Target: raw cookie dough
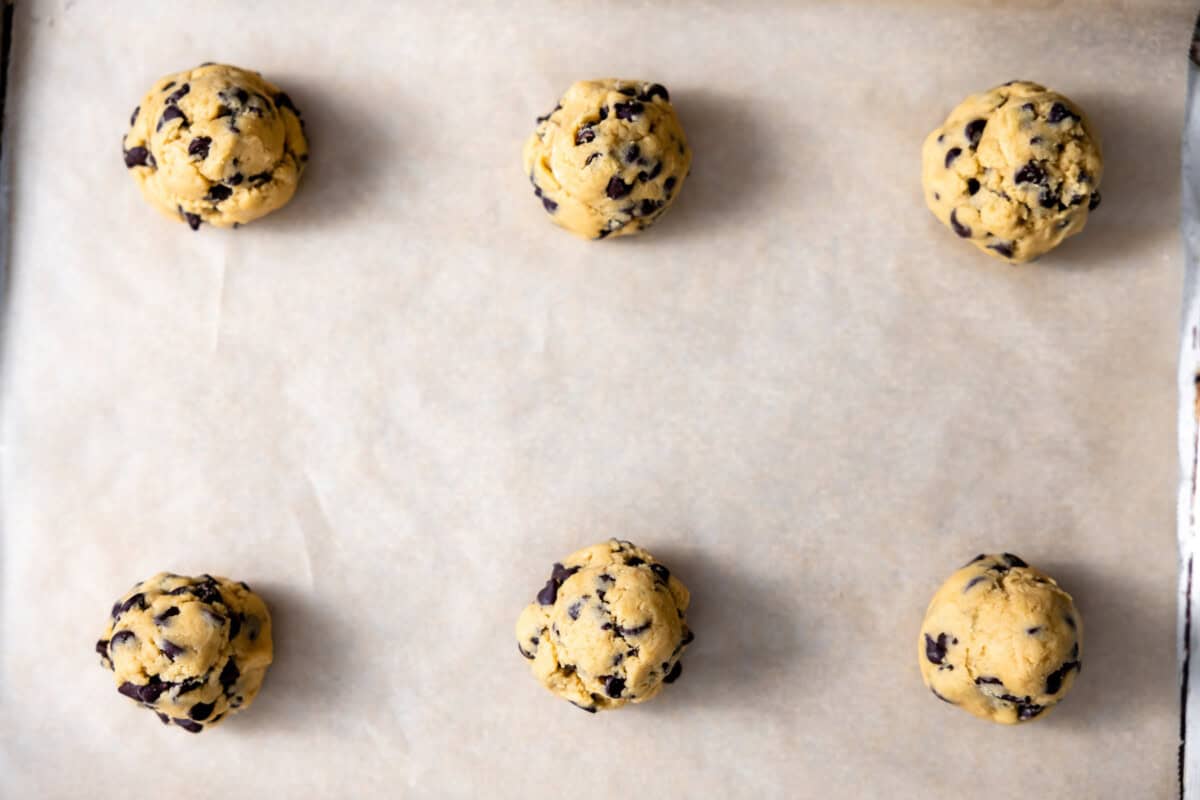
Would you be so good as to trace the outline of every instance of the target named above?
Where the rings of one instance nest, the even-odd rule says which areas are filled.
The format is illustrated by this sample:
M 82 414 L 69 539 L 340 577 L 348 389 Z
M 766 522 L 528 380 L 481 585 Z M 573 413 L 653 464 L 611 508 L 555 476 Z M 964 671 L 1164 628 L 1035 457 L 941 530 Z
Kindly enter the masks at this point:
M 519 652 L 530 661 L 533 673 L 551 692 L 590 712 L 646 701 L 678 678 L 682 670 L 679 658 L 694 638 L 684 619 L 690 596 L 686 587 L 649 553 L 627 541 L 614 540 L 580 550 L 554 565 L 548 582 L 518 619 L 516 630 Z
M 537 128 L 524 147 L 524 169 L 544 207 L 556 223 L 576 234 L 593 240 L 636 233 L 652 225 L 672 204 L 689 172 L 692 155 L 666 89 L 661 84 L 607 79 L 573 83 L 550 114 L 537 119 Z
M 262 599 L 245 584 L 207 575 L 194 578 L 164 572 L 138 584 L 114 604 L 103 638 L 95 645 L 104 666 L 113 670 L 118 692 L 153 710 L 164 724 L 172 723 L 194 734 L 219 722 L 226 716 L 249 707 L 258 692 L 273 655 L 270 616 Z
M 1011 724 L 1034 719 L 1059 702 L 1068 693 L 1081 666 L 1082 622 L 1070 596 L 1059 587 L 1056 582 L 1015 555 L 1007 553 L 999 555 L 980 555 L 951 576 L 936 593 L 927 611 L 919 639 L 919 661 L 924 682 L 939 699 L 996 722 Z
M 166 215 L 186 222 L 195 231 L 202 222 L 225 228 L 248 223 L 285 205 L 292 197 L 309 155 L 300 113 L 287 94 L 255 73 L 228 65 L 208 64 L 162 78 L 131 115 L 131 128 L 123 141 L 124 162 L 138 183 L 146 200 Z
M 988 254 L 1017 264 L 1035 259 L 1083 229 L 1090 213 L 1100 204 L 1099 188 L 1103 170 L 1100 146 L 1083 112 L 1070 100 L 1035 83 L 1015 81 L 967 98 L 951 112 L 943 125 L 930 133 L 923 146 L 923 184 L 926 202 L 936 218 Z

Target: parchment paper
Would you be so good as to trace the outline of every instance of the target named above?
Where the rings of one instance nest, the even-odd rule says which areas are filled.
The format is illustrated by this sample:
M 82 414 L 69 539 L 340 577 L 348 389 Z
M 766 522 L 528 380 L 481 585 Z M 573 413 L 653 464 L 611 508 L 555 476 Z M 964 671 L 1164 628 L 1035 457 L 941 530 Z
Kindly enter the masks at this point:
M 162 797 L 983 797 L 1158 798 L 1174 794 L 1179 734 L 1173 517 L 1176 334 L 1180 308 L 1179 155 L 1191 3 L 1131 3 L 741 3 L 19 3 L 7 136 L 14 190 L 3 377 L 3 539 L 0 605 L 0 792 L 5 798 Z M 964 95 L 1019 76 L 1051 84 L 1086 107 L 1105 141 L 1104 202 L 1085 233 L 1037 265 L 1010 269 L 958 242 L 922 207 L 919 142 Z M 283 213 L 239 231 L 189 231 L 146 208 L 119 159 L 118 142 L 132 108 L 155 77 L 211 59 L 260 68 L 306 111 L 314 157 L 297 198 Z M 516 651 L 511 627 L 558 557 L 613 534 L 645 544 L 693 589 L 695 643 L 678 684 L 646 706 L 590 717 L 543 692 Z M 979 551 L 1011 550 L 1056 576 L 1076 598 L 1086 623 L 1084 670 L 1071 697 L 1047 719 L 1015 729 L 991 725 L 935 701 L 918 677 L 915 640 L 926 602 L 944 577 Z M 159 569 L 224 574 L 248 581 L 268 599 L 277 627 L 277 661 L 253 710 L 199 737 L 168 728 L 118 695 L 91 649 L 114 597 Z M 668 85 L 695 150 L 694 170 L 674 211 L 635 241 L 581 242 L 550 225 L 519 169 L 521 141 L 574 78 L 648 77 Z

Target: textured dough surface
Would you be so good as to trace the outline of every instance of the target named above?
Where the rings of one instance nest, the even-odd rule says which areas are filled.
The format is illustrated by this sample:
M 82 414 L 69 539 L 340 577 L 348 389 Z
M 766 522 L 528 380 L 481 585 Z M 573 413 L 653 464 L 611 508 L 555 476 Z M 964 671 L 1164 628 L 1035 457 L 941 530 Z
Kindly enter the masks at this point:
M 530 661 L 533 673 L 549 691 L 590 712 L 642 702 L 658 695 L 664 684 L 674 682 L 681 673 L 680 656 L 693 637 L 684 619 L 690 596 L 685 586 L 649 553 L 631 543 L 614 539 L 576 552 L 554 565 L 548 582 L 519 617 L 516 628 L 519 652 Z
M 944 225 L 988 254 L 1015 263 L 1027 262 L 1055 248 L 1066 238 L 1083 230 L 1090 212 L 1098 206 L 1103 168 L 1100 146 L 1084 113 L 1070 100 L 1035 83 L 1015 81 L 969 97 L 951 112 L 943 125 L 930 133 L 923 146 L 923 185 L 927 206 Z
M 1014 555 L 1006 553 L 999 555 L 981 555 L 951 576 L 935 594 L 925 616 L 919 641 L 919 661 L 924 681 L 937 697 L 983 718 L 1009 724 L 1035 719 L 1061 700 L 1070 689 L 1081 666 L 1082 622 L 1070 596 L 1052 579 Z
M 659 84 L 607 79 L 577 82 L 568 89 L 552 112 L 538 119 L 537 127 L 523 149 L 524 169 L 544 207 L 556 223 L 582 237 L 597 239 L 636 233 L 650 226 L 671 206 L 689 172 L 692 155 L 666 89 Z
M 271 621 L 264 601 L 245 584 L 206 575 L 195 578 L 162 572 L 136 585 L 113 605 L 106 630 L 96 646 L 103 665 L 113 671 L 118 692 L 153 710 L 164 724 L 172 723 L 195 734 L 228 716 L 249 707 L 258 692 L 273 655 Z
M 164 77 L 148 92 L 131 117 L 131 127 L 123 142 L 124 160 L 148 202 L 168 216 L 188 223 L 194 231 L 202 223 L 225 227 L 248 223 L 285 205 L 292 197 L 309 154 L 300 113 L 287 95 L 256 73 L 228 65 L 211 64 Z

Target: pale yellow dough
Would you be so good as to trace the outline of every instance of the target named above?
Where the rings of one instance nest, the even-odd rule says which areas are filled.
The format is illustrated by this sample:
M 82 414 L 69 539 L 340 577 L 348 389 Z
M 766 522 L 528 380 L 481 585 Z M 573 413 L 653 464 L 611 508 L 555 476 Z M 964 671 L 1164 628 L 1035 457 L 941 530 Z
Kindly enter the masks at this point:
M 1090 212 L 1099 204 L 1103 164 L 1099 143 L 1084 113 L 1070 100 L 1035 83 L 1015 81 L 966 98 L 924 142 L 922 176 L 926 204 L 942 223 L 989 255 L 1015 263 L 1027 262 L 1055 248 L 1066 238 L 1083 230 Z
M 202 223 L 225 227 L 248 223 L 285 205 L 292 198 L 309 154 L 301 117 L 288 95 L 256 73 L 227 65 L 211 64 L 161 78 L 146 95 L 131 117 L 131 128 L 123 140 L 124 161 L 150 204 L 171 218 L 186 221 L 194 230 Z
M 196 733 L 249 706 L 257 695 L 273 654 L 270 616 L 264 603 L 246 584 L 206 575 L 194 578 L 162 572 L 138 584 L 114 604 L 106 630 L 96 646 L 104 666 L 112 670 L 118 691 L 154 711 L 161 721 Z
M 935 594 L 925 616 L 918 644 L 918 658 L 925 683 L 940 700 L 959 706 L 973 714 L 999 723 L 1012 724 L 1038 718 L 1063 698 L 1071 688 L 1081 667 L 1082 622 L 1071 598 L 1054 580 L 1010 553 L 980 556 L 951 576 Z
M 643 702 L 657 695 L 664 685 L 678 678 L 682 668 L 678 660 L 693 637 L 684 619 L 690 596 L 685 586 L 646 551 L 626 541 L 614 540 L 580 550 L 554 565 L 549 582 L 519 617 L 516 628 L 519 652 L 530 661 L 533 673 L 549 691 L 590 712 Z
M 634 234 L 652 225 L 674 202 L 688 174 L 692 155 L 666 89 L 658 84 L 627 80 L 608 79 L 573 83 L 550 114 L 538 119 L 537 129 L 524 146 L 523 166 L 545 210 L 557 224 L 580 236 L 593 239 Z

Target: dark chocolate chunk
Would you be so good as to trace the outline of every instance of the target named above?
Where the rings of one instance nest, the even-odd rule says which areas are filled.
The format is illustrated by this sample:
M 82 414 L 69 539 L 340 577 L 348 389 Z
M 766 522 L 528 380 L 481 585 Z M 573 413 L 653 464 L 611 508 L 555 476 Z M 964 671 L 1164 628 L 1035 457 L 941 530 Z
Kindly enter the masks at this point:
M 574 701 L 568 701 L 572 705 L 586 712 L 594 714 L 598 711 L 595 706 L 584 706 L 579 704 Z
M 669 94 L 666 88 L 660 84 L 651 84 L 645 91 L 637 96 L 638 101 L 650 102 L 656 97 L 660 97 L 665 101 L 669 102 Z
M 160 646 L 160 650 L 166 655 L 169 660 L 174 661 L 176 657 L 186 652 L 186 649 L 177 645 L 169 640 L 163 639 Z
M 626 96 L 631 97 L 637 95 L 637 90 L 632 87 L 618 87 L 617 91 Z
M 1047 119 L 1048 123 L 1056 124 L 1064 120 L 1069 119 L 1079 120 L 1079 116 L 1070 110 L 1067 106 L 1060 102 L 1055 102 L 1052 106 L 1048 114 Z
M 202 160 L 207 158 L 212 140 L 211 137 L 201 136 L 192 139 L 188 147 L 188 152 L 190 156 L 196 157 Z
M 1048 187 L 1043 187 L 1039 193 L 1039 205 L 1047 209 L 1058 208 L 1058 210 L 1065 210 L 1066 207 L 1060 202 L 1060 196 Z
M 109 643 L 110 652 L 112 647 L 122 645 L 132 641 L 136 642 L 136 636 L 132 631 L 126 630 L 122 630 L 113 634 Z
M 968 562 L 968 565 L 985 559 L 987 555 L 983 554 L 979 554 Z
M 1034 626 L 1026 629 L 1026 633 L 1029 635 L 1035 635 L 1042 630 L 1042 626 Z
M 1101 194 L 1097 191 L 1092 193 L 1089 199 L 1088 206 L 1089 211 L 1094 210 L 1101 204 Z
M 639 102 L 629 102 L 625 103 L 618 103 L 614 104 L 614 111 L 617 119 L 626 120 L 631 120 L 644 111 L 644 105 Z
M 203 725 L 197 722 L 188 719 L 178 718 L 172 718 L 172 721 L 178 726 L 192 733 L 200 733 L 203 729 Z
M 207 682 L 207 676 L 195 677 L 186 679 L 179 684 L 175 695 L 180 696 L 202 688 Z
M 1069 627 L 1074 630 L 1077 626 L 1074 618 L 1070 615 L 1066 615 L 1064 618 Z
M 663 207 L 664 203 L 660 200 L 655 200 L 647 198 L 642 200 L 638 210 L 640 215 L 644 217 L 652 215 L 657 211 Z M 653 565 L 651 569 L 659 565 Z
M 164 103 L 169 106 L 176 105 L 181 98 L 187 95 L 190 91 L 190 86 L 188 83 L 184 83 L 174 92 L 165 99 Z
M 964 587 L 963 592 L 965 593 L 975 586 L 987 580 L 986 576 L 977 576 L 971 579 Z
M 682 667 L 681 662 L 676 662 L 667 675 L 663 678 L 663 682 L 668 684 L 673 683 L 679 678 L 682 672 Z
M 271 172 L 267 171 L 266 171 L 248 176 L 246 180 L 248 181 L 249 185 L 256 187 L 263 185 L 271 180 Z
M 281 92 L 274 96 L 274 104 L 281 109 L 288 109 L 298 116 L 301 113 L 295 105 L 287 93 Z
M 625 183 L 619 176 L 613 176 L 607 185 L 606 190 L 606 195 L 611 199 L 618 199 L 629 194 L 634 185 Z
M 674 176 L 670 176 L 665 180 L 664 185 L 664 192 L 670 193 L 673 189 L 676 184 L 676 179 Z
M 568 616 L 573 620 L 578 620 L 583 604 L 583 600 L 578 600 L 572 604 L 567 608 Z
M 569 568 L 564 567 L 561 563 L 555 563 L 552 568 L 551 580 L 560 584 L 564 582 L 571 576 L 579 571 L 581 567 L 577 566 Z
M 975 119 L 967 124 L 964 129 L 964 134 L 973 150 L 977 146 L 988 121 L 984 119 Z
M 1034 718 L 1039 715 L 1045 710 L 1044 706 L 1039 705 L 1027 702 L 1021 702 L 1017 704 L 1017 715 L 1019 720 L 1026 721 Z
M 643 559 L 637 556 L 628 556 L 625 562 L 627 566 L 635 567 L 640 566 L 646 563 Z
M 535 657 L 535 655 L 524 650 L 518 641 L 518 649 L 522 656 L 532 661 Z
M 967 180 L 967 189 L 968 195 L 972 196 L 978 192 L 980 188 L 980 182 L 976 179 L 972 178 Z
M 162 87 L 161 91 L 165 92 L 169 90 L 176 85 L 176 81 L 170 81 Z
M 191 706 L 188 711 L 188 715 L 190 719 L 198 721 L 203 721 L 208 719 L 212 714 L 216 706 L 212 703 L 205 703 L 197 703 Z
M 1063 682 L 1070 671 L 1078 667 L 1077 661 L 1068 661 L 1059 668 L 1047 676 L 1045 692 L 1051 695 L 1057 694 L 1062 688 Z
M 1005 559 L 1010 566 L 1020 568 L 1027 568 L 1029 564 L 1016 555 L 1007 552 L 1002 554 Z
M 228 636 L 229 640 L 231 641 L 235 639 L 241 630 L 243 619 L 243 615 L 240 613 L 231 614 L 230 621 L 230 626 Z
M 139 592 L 131 596 L 118 607 L 117 616 L 129 611 L 136 606 L 140 610 L 145 610 L 147 605 L 144 594 Z
M 963 238 L 969 238 L 972 234 L 971 229 L 968 227 L 958 222 L 956 214 L 957 208 L 951 211 L 949 219 L 952 230 L 959 236 Z
M 233 194 L 233 190 L 221 183 L 215 183 L 208 188 L 208 192 L 207 199 L 215 203 L 219 203 L 223 200 L 228 200 L 230 195 Z
M 151 676 L 147 684 L 143 685 L 125 682 L 118 688 L 118 692 L 146 704 L 152 704 L 157 701 L 160 695 L 172 686 L 172 684 L 163 682 L 158 676 Z
M 594 152 L 588 156 L 584 163 L 584 166 L 588 166 L 602 155 L 598 152 Z
M 170 718 L 164 713 L 155 711 L 155 713 L 162 723 L 162 724 L 166 725 L 170 723 Z
M 167 623 L 170 618 L 176 616 L 180 613 L 180 608 L 173 606 L 168 608 L 160 614 L 154 617 L 155 624 L 161 626 Z
M 988 248 L 996 252 L 1000 255 L 1006 258 L 1012 258 L 1014 255 L 1014 250 L 1013 243 L 1009 242 L 1001 242 L 987 245 Z M 978 578 L 977 580 L 982 580 L 982 578 Z
M 130 119 L 130 126 L 134 125 L 138 116 L 140 112 L 140 105 L 133 110 Z
M 108 661 L 108 652 L 109 640 L 100 639 L 96 642 L 95 651 L 106 661 Z
M 939 633 L 937 639 L 932 638 L 929 634 L 925 634 L 925 651 L 927 660 L 932 663 L 938 665 L 942 664 L 947 654 L 947 643 L 949 636 L 945 633 Z
M 1025 183 L 1044 184 L 1047 177 L 1045 172 L 1037 163 L 1030 161 L 1018 170 L 1014 176 L 1015 183 Z
M 552 579 L 545 584 L 542 590 L 540 590 L 536 596 L 538 603 L 545 606 L 554 604 L 557 598 L 558 584 Z
M 1003 682 L 999 678 L 993 677 L 979 677 L 975 679 L 975 685 L 982 685 L 986 684 L 1003 686 Z
M 605 692 L 611 698 L 619 698 L 622 694 L 625 688 L 625 680 L 621 678 L 613 676 L 607 676 L 604 682 Z
M 651 571 L 659 578 L 664 581 L 668 581 L 670 576 L 670 572 L 668 568 L 660 564 L 655 563 L 650 565 Z
M 182 217 L 193 231 L 198 230 L 202 222 L 201 217 L 197 214 L 183 211 L 180 206 L 179 211 Z
M 249 93 L 244 89 L 239 87 L 234 90 L 234 95 L 241 104 L 247 103 L 249 99 Z
M 596 135 L 594 129 L 588 125 L 580 128 L 576 133 L 575 140 L 575 145 L 577 146 L 594 141 Z
M 640 156 L 640 148 L 638 144 L 634 143 L 627 148 L 624 158 L 627 163 L 632 163 L 638 160 Z
M 218 679 L 220 684 L 227 692 L 236 682 L 240 676 L 240 672 L 233 657 L 230 657 L 219 675 Z
M 623 637 L 634 636 L 639 635 L 649 630 L 651 626 L 651 622 L 647 621 L 641 625 L 633 627 L 625 627 L 618 625 L 616 629 L 617 633 Z
M 124 163 L 127 168 L 132 168 L 138 166 L 143 166 L 156 167 L 156 162 L 146 147 L 137 146 L 124 152 Z
M 244 175 L 238 171 L 224 181 L 231 186 L 239 186 L 245 179 Z
M 946 168 L 949 168 L 955 159 L 962 153 L 962 149 L 958 147 L 953 147 L 948 150 L 945 156 L 944 164 Z
M 171 105 L 166 108 L 157 123 L 156 130 L 160 132 L 164 125 L 172 120 L 177 119 L 184 120 L 183 125 L 186 127 L 188 123 L 184 114 L 177 106 Z
M 681 644 L 684 646 L 691 644 L 695 639 L 694 633 L 689 629 L 687 629 L 684 634 Z
M 544 209 L 549 213 L 553 213 L 558 209 L 558 204 L 554 201 L 547 197 L 543 197 L 542 202 Z

